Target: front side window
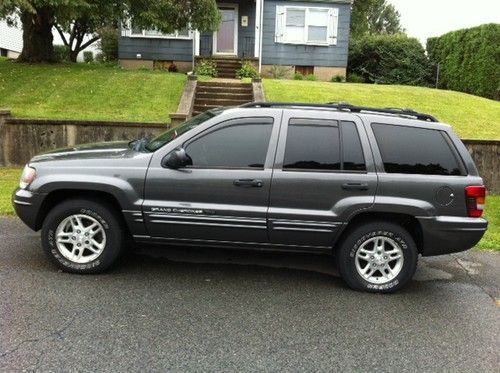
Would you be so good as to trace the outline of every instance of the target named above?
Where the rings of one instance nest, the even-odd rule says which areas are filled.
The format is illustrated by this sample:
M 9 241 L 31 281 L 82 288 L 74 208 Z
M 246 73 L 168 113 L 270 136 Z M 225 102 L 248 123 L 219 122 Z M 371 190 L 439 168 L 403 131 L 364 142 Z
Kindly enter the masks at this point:
M 218 126 L 214 129 L 196 138 L 185 145 L 186 154 L 192 159 L 192 167 L 209 168 L 250 168 L 263 169 L 268 149 L 273 123 L 273 118 L 245 118 L 245 119 L 229 121 Z
M 442 131 L 430 129 L 401 126 L 381 124 L 372 124 L 372 128 L 374 132 L 382 158 L 384 164 L 384 168 L 387 173 L 417 174 L 436 175 L 461 175 L 462 173 L 458 161 L 446 139 L 446 135 Z

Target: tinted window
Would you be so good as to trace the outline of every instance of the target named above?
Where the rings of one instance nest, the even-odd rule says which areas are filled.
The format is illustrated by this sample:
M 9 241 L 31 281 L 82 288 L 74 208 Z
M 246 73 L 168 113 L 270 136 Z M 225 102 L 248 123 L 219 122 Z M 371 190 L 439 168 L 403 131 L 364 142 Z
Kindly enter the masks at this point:
M 385 171 L 389 173 L 421 174 L 438 175 L 460 175 L 461 173 L 457 160 L 454 155 L 442 132 L 437 130 L 378 124 L 373 124 L 372 127 L 374 131 L 384 164 Z
M 354 122 L 342 122 L 342 131 L 343 159 L 343 170 L 352 171 L 366 171 L 366 167 L 362 148 L 361 143 L 357 129 Z
M 202 167 L 253 168 L 263 168 L 268 148 L 273 122 L 273 118 L 254 118 L 242 120 L 231 121 L 224 124 L 212 131 L 200 137 L 189 143 L 186 147 L 186 153 L 191 157 L 194 167 Z
M 325 120 L 291 119 L 289 124 L 288 129 L 283 169 L 340 170 L 339 130 L 337 121 Z

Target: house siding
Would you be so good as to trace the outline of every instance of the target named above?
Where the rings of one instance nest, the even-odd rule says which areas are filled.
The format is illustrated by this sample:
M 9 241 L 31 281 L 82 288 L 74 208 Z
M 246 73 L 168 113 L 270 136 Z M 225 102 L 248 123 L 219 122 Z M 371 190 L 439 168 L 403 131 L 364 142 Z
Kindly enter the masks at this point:
M 122 36 L 119 39 L 119 59 L 126 60 L 137 60 L 137 54 L 140 54 L 142 60 L 186 61 L 192 61 L 193 47 L 193 41 L 189 39 L 175 39 Z
M 262 50 L 262 64 L 267 65 L 296 65 L 311 66 L 342 67 L 347 67 L 350 26 L 350 4 L 319 2 L 264 1 L 263 31 Z M 338 8 L 339 12 L 337 44 L 330 46 L 318 46 L 275 43 L 276 5 L 310 6 L 314 6 L 326 8 Z
M 8 26 L 6 21 L 0 21 L 0 48 L 10 51 L 20 53 L 23 47 L 23 34 L 21 29 L 16 27 L 12 27 Z

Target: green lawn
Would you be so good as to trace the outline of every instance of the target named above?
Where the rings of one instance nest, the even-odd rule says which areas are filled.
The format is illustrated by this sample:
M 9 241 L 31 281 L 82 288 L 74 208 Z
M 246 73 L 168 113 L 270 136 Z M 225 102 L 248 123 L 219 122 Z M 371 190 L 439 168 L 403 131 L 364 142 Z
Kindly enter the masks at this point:
M 500 139 L 500 102 L 462 93 L 419 87 L 359 84 L 347 83 L 336 83 L 284 80 L 264 80 L 264 88 L 267 101 L 316 103 L 339 102 L 348 102 L 356 105 L 380 107 L 394 107 L 409 108 L 434 115 L 441 121 L 452 125 L 456 133 L 463 139 Z
M 488 196 L 486 206 L 486 217 L 489 221 L 489 228 L 486 234 L 478 246 L 479 248 L 500 251 L 500 196 Z M 13 215 L 14 213 L 11 202 L 11 197 L 12 193 L 19 183 L 19 178 L 21 173 L 21 169 L 4 168 L 0 168 L 0 215 Z
M 92 64 L 27 65 L 0 59 L 0 108 L 10 108 L 15 117 L 32 118 L 135 121 L 144 122 L 170 122 L 168 114 L 176 111 L 186 80 L 185 75 L 145 70 L 128 71 L 115 66 Z
M 18 185 L 22 170 L 20 169 L 4 168 L 0 168 L 0 215 L 10 215 L 14 214 L 11 201 L 11 197 L 13 192 Z

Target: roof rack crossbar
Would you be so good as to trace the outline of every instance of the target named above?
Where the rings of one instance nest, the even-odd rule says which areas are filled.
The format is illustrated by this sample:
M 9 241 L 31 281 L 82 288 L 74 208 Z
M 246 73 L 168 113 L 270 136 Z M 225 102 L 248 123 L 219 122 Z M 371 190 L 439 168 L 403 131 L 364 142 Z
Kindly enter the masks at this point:
M 251 102 L 240 106 L 244 108 L 263 107 L 261 108 L 284 107 L 301 107 L 326 108 L 335 109 L 341 111 L 348 111 L 354 113 L 368 112 L 382 114 L 388 114 L 412 117 L 420 120 L 432 122 L 439 122 L 436 118 L 431 115 L 417 112 L 411 109 L 393 108 L 378 108 L 358 106 L 352 105 L 348 103 L 329 103 L 325 104 L 303 103 L 267 102 Z

